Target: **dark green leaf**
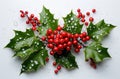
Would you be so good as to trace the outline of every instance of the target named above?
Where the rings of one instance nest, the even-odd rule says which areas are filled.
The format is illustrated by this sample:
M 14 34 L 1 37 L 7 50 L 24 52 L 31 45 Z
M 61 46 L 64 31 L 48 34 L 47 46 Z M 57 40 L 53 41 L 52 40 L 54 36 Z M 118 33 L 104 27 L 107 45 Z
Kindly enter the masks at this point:
M 97 63 L 104 61 L 103 60 L 103 59 L 108 58 L 110 58 L 110 54 L 109 56 L 107 49 L 109 48 L 106 48 L 102 47 L 100 43 L 96 42 L 92 42 L 89 46 L 86 47 L 84 53 L 85 51 L 85 58 L 86 60 L 93 59 L 94 62 Z
M 54 57 L 56 61 L 57 64 L 61 65 L 66 68 L 69 69 L 79 68 L 78 67 L 78 66 L 75 60 L 75 57 L 70 53 L 72 52 L 63 51 L 63 54 L 61 55 L 57 55 L 59 54 L 55 53 Z
M 48 56 L 47 50 L 46 49 L 42 49 L 44 50 L 41 50 L 30 55 L 30 56 L 27 60 L 26 59 L 22 65 L 21 73 L 26 72 L 36 71 L 38 68 L 44 66 L 46 62 L 45 61 L 45 60 Z
M 52 28 L 50 29 L 55 30 L 57 28 L 58 24 L 58 20 L 56 19 L 54 19 L 54 15 L 52 13 L 51 14 L 49 10 L 44 7 L 43 8 L 43 9 L 41 13 L 40 12 L 40 17 L 41 25 L 42 26 L 38 27 L 39 32 L 41 35 L 45 35 L 46 34 L 46 30 L 49 28 Z
M 105 20 L 102 20 L 95 25 L 92 23 L 90 23 L 89 27 L 87 29 L 88 34 L 92 39 L 96 41 L 101 42 L 103 38 L 109 34 L 110 32 L 115 26 L 114 26 L 110 24 L 107 24 L 103 21 Z
M 81 33 L 81 30 L 83 25 L 80 25 L 80 21 L 79 20 L 76 16 L 77 15 L 73 14 L 72 10 L 71 13 L 69 13 L 66 17 L 62 18 L 64 19 L 64 29 L 63 27 L 64 30 L 73 34 L 77 33 Z

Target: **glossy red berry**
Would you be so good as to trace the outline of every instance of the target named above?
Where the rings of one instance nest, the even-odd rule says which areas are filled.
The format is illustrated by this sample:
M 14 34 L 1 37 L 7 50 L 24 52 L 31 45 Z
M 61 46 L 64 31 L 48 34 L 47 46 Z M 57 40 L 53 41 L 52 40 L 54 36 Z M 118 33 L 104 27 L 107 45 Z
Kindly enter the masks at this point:
M 56 35 L 58 32 L 59 31 L 55 30 L 52 32 Z
M 73 40 L 73 44 L 76 45 L 77 44 L 77 40 Z
M 44 36 L 42 36 L 41 40 L 44 41 L 46 40 L 46 37 Z
M 34 14 L 31 14 L 30 17 L 33 18 L 34 16 Z
M 90 40 L 90 36 L 86 36 L 86 39 L 87 41 Z
M 61 66 L 59 64 L 57 67 L 58 70 L 61 70 Z
M 79 13 L 81 11 L 78 7 L 77 12 Z
M 70 51 L 71 47 L 67 46 L 66 49 L 68 51 Z
M 76 33 L 74 36 L 76 38 L 80 37 L 78 36 L 80 35 Z
M 28 13 L 28 11 L 25 11 L 26 16 Z
M 58 47 L 54 47 L 54 49 L 53 49 L 56 53 L 58 51 Z
M 88 26 L 88 22 L 85 22 L 85 26 Z
M 29 24 L 29 20 L 28 21 L 27 19 L 26 24 Z
M 52 48 L 50 49 L 54 48 L 54 45 L 53 44 L 49 44 L 49 48 Z
M 56 66 L 58 64 L 55 62 L 53 62 L 53 66 Z
M 46 60 L 47 63 L 49 60 L 48 56 L 45 60 Z
M 92 12 L 95 13 L 96 11 L 96 9 L 92 9 Z
M 60 25 L 57 27 L 58 32 L 59 31 L 63 30 L 62 29 Z
M 36 29 L 36 27 L 33 26 L 32 29 L 34 32 Z
M 86 12 L 86 15 L 89 16 L 90 16 L 90 12 Z
M 48 35 L 52 33 L 52 29 L 48 29 L 47 32 Z
M 55 71 L 54 69 L 54 73 L 57 74 L 58 72 L 57 68 Z
M 85 42 L 87 41 L 86 38 L 82 38 L 82 41 Z
M 70 46 L 72 45 L 72 42 L 70 41 L 68 41 L 67 45 Z
M 85 15 L 83 13 L 81 17 L 84 18 L 85 18 Z
M 52 51 L 50 51 L 50 55 L 54 55 L 54 52 Z
M 93 22 L 94 20 L 93 16 L 92 18 L 91 16 L 89 19 L 90 22 Z
M 81 18 L 81 22 L 85 22 L 85 19 L 83 18 Z
M 62 49 L 63 47 L 62 43 L 61 45 L 60 43 L 58 46 L 58 49 Z
M 20 15 L 22 19 L 23 17 L 24 19 L 25 15 L 23 13 Z
M 84 37 L 83 34 L 80 34 L 79 37 L 82 38 Z
M 77 48 L 80 49 L 83 47 L 80 45 L 78 45 Z
M 74 51 L 77 53 L 80 52 L 80 49 L 76 48 L 75 49 Z

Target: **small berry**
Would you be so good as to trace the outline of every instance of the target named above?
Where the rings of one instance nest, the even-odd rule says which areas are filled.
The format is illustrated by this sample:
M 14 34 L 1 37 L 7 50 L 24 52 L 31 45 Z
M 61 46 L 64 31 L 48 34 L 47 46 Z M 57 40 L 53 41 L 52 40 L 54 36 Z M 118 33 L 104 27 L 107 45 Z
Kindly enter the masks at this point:
M 45 35 L 44 37 L 43 35 L 41 39 L 43 40 L 41 41 L 43 41 L 47 40 L 46 39 Z
M 22 19 L 23 17 L 24 19 L 25 15 L 23 13 L 20 15 Z
M 81 17 L 84 18 L 85 18 L 85 15 L 83 13 Z
M 53 66 L 56 66 L 58 64 L 55 62 L 53 62 Z
M 92 9 L 92 12 L 95 13 L 96 11 L 96 9 Z
M 85 22 L 85 19 L 83 18 L 81 18 L 81 22 Z
M 34 14 L 31 14 L 30 17 L 33 18 L 34 16 Z
M 80 49 L 76 48 L 75 49 L 74 51 L 77 53 L 80 52 Z
M 90 16 L 90 12 L 86 12 L 86 15 L 89 16 Z
M 25 14 L 28 14 L 28 11 L 25 11 Z
M 77 12 L 79 13 L 81 11 L 78 7 Z
M 82 33 L 83 37 L 86 37 L 88 35 L 86 34 L 88 33 L 84 32 Z
M 85 42 L 87 41 L 86 38 L 82 38 L 82 41 Z
M 74 36 L 76 38 L 80 37 L 78 36 L 80 35 L 76 33 Z
M 88 22 L 85 22 L 85 26 L 88 26 Z
M 52 33 L 52 29 L 48 29 L 47 32 L 48 35 Z
M 49 60 L 48 56 L 45 60 L 46 60 L 47 63 Z
M 36 17 L 34 17 L 34 20 L 38 21 L 38 18 Z
M 77 40 L 74 40 L 73 43 L 75 46 L 77 44 Z
M 70 41 L 68 41 L 67 45 L 70 46 L 72 45 L 72 42 Z
M 57 27 L 58 32 L 59 31 L 63 30 L 62 29 L 60 25 Z
M 58 70 L 61 70 L 61 66 L 59 64 L 57 67 Z
M 36 29 L 36 27 L 33 26 L 32 29 L 34 32 Z
M 83 34 L 80 34 L 79 37 L 82 38 L 84 37 Z
M 54 47 L 54 49 L 53 49 L 56 53 L 58 51 L 58 47 Z
M 28 21 L 27 19 L 26 24 L 29 24 L 29 20 Z
M 86 36 L 86 39 L 87 41 L 90 40 L 90 36 Z
M 78 45 L 77 48 L 80 49 L 83 47 L 80 45 Z
M 57 74 L 58 72 L 57 68 L 55 71 L 54 69 L 54 73 Z
M 49 48 L 53 49 L 52 48 L 55 46 L 53 44 L 49 44 Z
M 92 18 L 91 16 L 89 19 L 90 22 L 93 22 L 94 20 L 93 16 Z
M 71 47 L 67 46 L 66 49 L 68 51 L 70 51 Z
M 52 51 L 50 51 L 50 55 L 54 55 L 54 52 Z

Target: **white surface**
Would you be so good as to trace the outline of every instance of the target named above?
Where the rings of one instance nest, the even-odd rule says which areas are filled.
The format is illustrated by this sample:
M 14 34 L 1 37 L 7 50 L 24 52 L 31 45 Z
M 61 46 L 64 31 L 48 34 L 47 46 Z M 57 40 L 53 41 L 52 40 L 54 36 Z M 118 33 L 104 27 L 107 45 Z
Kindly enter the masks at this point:
M 120 4 L 120 0 L 1 0 L 0 3 L 0 79 L 120 79 L 120 48 L 120 9 L 119 11 Z M 4 47 L 14 35 L 13 29 L 24 30 L 28 26 L 26 25 L 25 24 L 25 20 L 21 19 L 19 16 L 19 11 L 20 9 L 27 10 L 31 13 L 33 13 L 39 16 L 38 14 L 41 10 L 43 5 L 50 9 L 51 12 L 54 13 L 56 18 L 60 18 L 61 19 L 61 17 L 66 15 L 67 14 L 73 9 L 74 13 L 75 12 L 77 8 L 81 8 L 84 11 L 89 11 L 93 8 L 97 8 L 97 12 L 94 16 L 96 20 L 96 21 L 100 20 L 104 18 L 106 22 L 111 23 L 117 26 L 111 33 L 103 42 L 104 43 L 103 45 L 109 48 L 109 52 L 112 57 L 111 59 L 105 61 L 101 64 L 100 64 L 96 70 L 92 69 L 85 61 L 84 63 L 84 56 L 81 52 L 81 54 L 76 56 L 76 59 L 79 66 L 79 69 L 71 70 L 73 71 L 68 71 L 63 68 L 59 74 L 55 75 L 53 71 L 54 71 L 55 68 L 52 65 L 52 59 L 43 69 L 39 69 L 38 72 L 28 74 L 24 74 L 20 75 L 19 74 L 21 67 L 21 62 L 16 58 L 12 58 L 13 52 L 9 49 L 4 49 Z M 60 22 L 58 23 L 62 24 L 62 22 L 60 19 Z

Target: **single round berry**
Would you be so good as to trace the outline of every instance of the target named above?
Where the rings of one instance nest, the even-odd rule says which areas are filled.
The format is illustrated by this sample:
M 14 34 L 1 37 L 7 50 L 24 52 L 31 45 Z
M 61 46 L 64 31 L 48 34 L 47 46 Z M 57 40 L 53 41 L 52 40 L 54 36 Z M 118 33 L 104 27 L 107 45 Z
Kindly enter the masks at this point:
M 36 29 L 36 27 L 33 26 L 32 29 L 34 32 Z
M 89 16 L 90 16 L 90 12 L 86 12 L 86 15 Z
M 67 46 L 66 49 L 68 51 L 70 51 L 71 47 Z
M 49 60 L 48 56 L 45 60 L 46 60 L 47 63 Z
M 86 36 L 86 39 L 87 41 L 90 40 L 90 36 Z
M 38 21 L 38 18 L 36 17 L 34 17 L 34 20 Z
M 34 14 L 31 14 L 30 17 L 33 18 L 34 16 Z
M 67 45 L 70 46 L 72 45 L 72 42 L 70 41 L 68 41 Z
M 83 13 L 81 17 L 84 18 L 85 18 L 85 15 Z
M 55 30 L 52 32 L 56 35 L 58 32 L 59 31 Z
M 82 41 L 85 42 L 87 41 L 86 38 L 82 38 Z
M 80 34 L 79 37 L 82 38 L 84 37 L 83 34 Z
M 74 51 L 77 53 L 80 52 L 80 49 L 76 48 L 75 49 Z
M 26 24 L 29 24 L 29 20 L 28 21 L 27 19 Z
M 89 19 L 90 22 L 93 22 L 94 20 L 93 16 L 92 18 L 91 16 Z
M 83 18 L 81 18 L 81 22 L 85 22 L 85 19 Z
M 59 64 L 57 67 L 58 70 L 61 70 L 61 66 Z
M 80 35 L 76 33 L 74 36 L 76 38 L 80 37 L 78 36 Z
M 74 40 L 73 43 L 75 46 L 77 44 L 77 40 Z
M 62 43 L 61 45 L 60 43 L 58 46 L 58 49 L 62 49 L 63 47 Z
M 54 55 L 54 52 L 52 51 L 50 51 L 50 55 Z
M 48 29 L 47 32 L 48 35 L 52 33 L 52 29 Z
M 85 22 L 85 26 L 88 26 L 88 22 Z
M 78 7 L 77 12 L 79 13 L 81 11 Z
M 59 41 L 62 45 L 64 43 L 64 39 L 60 39 Z
M 26 16 L 28 13 L 28 11 L 25 11 Z
M 53 66 L 56 66 L 58 64 L 55 62 L 53 62 Z
M 92 12 L 95 13 L 96 11 L 96 9 L 92 9 Z
M 70 39 L 66 37 L 64 40 L 66 42 L 70 41 L 68 40 Z
M 83 47 L 80 45 L 78 45 L 77 48 L 80 49 Z
M 57 27 L 58 32 L 59 31 L 63 30 L 62 29 L 60 25 Z
M 59 40 L 57 39 L 53 41 L 55 42 L 53 43 L 58 44 L 59 42 Z
M 44 36 L 42 36 L 41 40 L 44 41 L 46 40 L 46 37 Z
M 22 19 L 23 17 L 24 19 L 25 15 L 23 13 L 20 15 Z
M 57 74 L 58 72 L 57 68 L 55 71 L 54 69 L 54 73 Z
M 54 45 L 53 44 L 49 44 L 49 48 L 52 48 L 50 49 L 54 48 Z
M 56 53 L 58 51 L 58 47 L 54 47 L 54 49 L 53 49 Z

